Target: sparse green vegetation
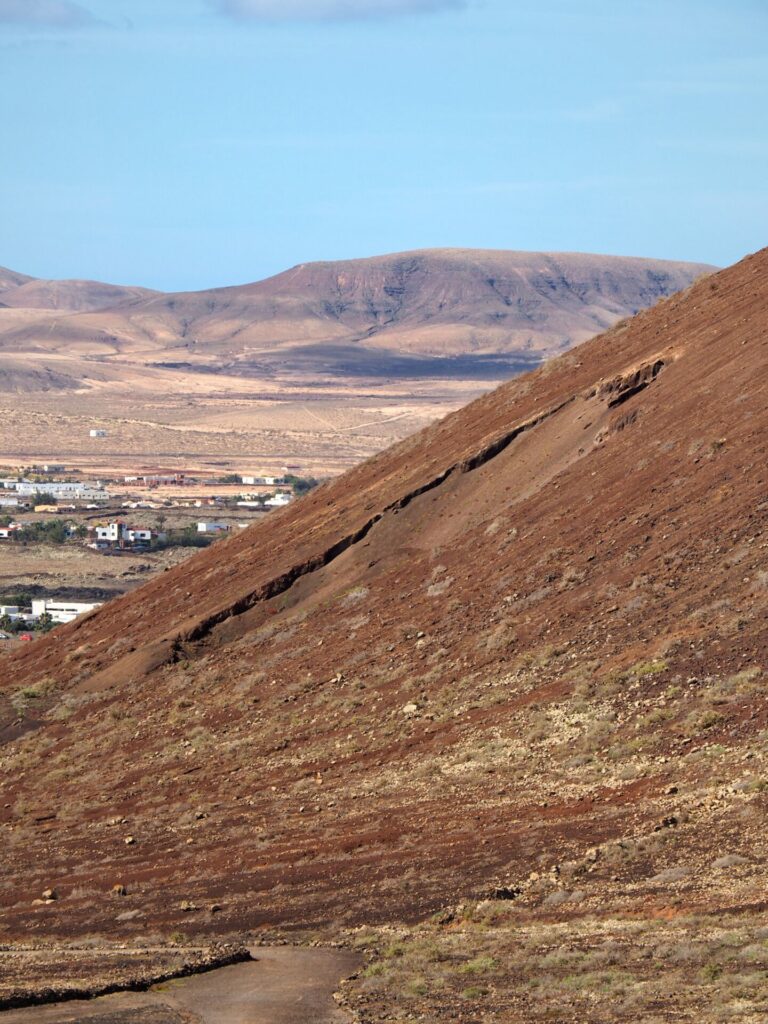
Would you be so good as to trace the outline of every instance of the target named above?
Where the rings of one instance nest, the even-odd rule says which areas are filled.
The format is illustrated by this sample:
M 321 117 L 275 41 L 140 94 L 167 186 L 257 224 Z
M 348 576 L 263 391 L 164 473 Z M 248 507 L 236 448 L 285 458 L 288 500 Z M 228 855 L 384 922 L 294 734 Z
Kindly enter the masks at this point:
M 367 952 L 368 964 L 346 992 L 346 1002 L 352 1009 L 365 1007 L 366 1014 L 416 1015 L 417 1019 L 435 1021 L 450 1017 L 458 1002 L 483 1002 L 491 1018 L 524 1024 L 557 1020 L 597 1020 L 619 1024 L 628 1019 L 701 1021 L 756 1020 L 768 1004 L 768 942 L 757 918 L 722 919 L 706 928 L 699 919 L 683 917 L 672 921 L 634 917 L 597 920 L 589 917 L 555 924 L 521 920 L 519 911 L 505 904 L 494 928 L 487 928 L 487 901 L 466 906 L 460 915 L 439 915 L 432 922 L 401 931 L 402 954 L 395 961 L 382 959 L 384 936 L 368 931 L 364 937 L 356 937 L 355 945 Z M 440 952 L 429 960 L 422 955 L 425 940 Z M 488 982 L 466 983 L 467 973 L 488 977 Z M 661 997 L 667 1014 L 662 1018 L 653 1015 Z
M 637 663 L 629 670 L 629 674 L 639 678 L 658 674 L 668 670 L 668 664 L 666 660 L 662 659 L 653 659 L 653 660 Z
M 303 495 L 318 486 L 320 482 L 313 477 L 300 477 L 292 474 L 288 474 L 284 477 L 286 482 L 297 496 Z
M 204 548 L 220 539 L 222 535 L 200 533 L 194 525 L 183 528 L 166 531 L 165 538 L 154 538 L 150 546 L 154 552 L 176 547 Z
M 16 544 L 27 543 L 58 545 L 64 544 L 73 539 L 69 529 L 70 524 L 64 519 L 58 518 L 51 520 L 46 520 L 29 524 L 11 534 L 11 541 Z

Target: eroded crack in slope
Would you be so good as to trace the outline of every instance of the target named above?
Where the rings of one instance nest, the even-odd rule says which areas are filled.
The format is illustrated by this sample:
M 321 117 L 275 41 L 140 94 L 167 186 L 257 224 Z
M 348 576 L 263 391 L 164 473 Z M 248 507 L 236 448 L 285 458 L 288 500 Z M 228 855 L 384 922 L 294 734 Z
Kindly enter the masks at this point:
M 651 362 L 646 363 L 636 369 L 616 377 L 601 386 L 596 393 L 599 397 L 608 396 L 608 407 L 613 408 L 623 403 L 646 388 L 654 381 L 665 365 L 665 359 L 659 358 Z
M 606 397 L 609 408 L 622 403 L 654 381 L 665 364 L 664 360 L 656 358 L 583 392 L 573 394 L 557 405 L 517 425 L 488 444 L 475 454 L 455 463 L 421 486 L 410 491 L 372 516 L 355 531 L 345 536 L 324 551 L 298 564 L 227 606 L 201 620 L 191 628 L 180 633 L 170 641 L 169 657 L 161 660 L 167 662 L 190 656 L 184 645 L 199 643 L 206 638 L 222 623 L 245 613 L 260 603 L 268 601 L 286 592 L 301 578 L 326 567 L 355 545 L 363 541 L 374 527 L 387 515 L 405 508 L 418 497 L 439 487 L 455 474 L 470 472 L 479 468 L 498 456 L 523 434 L 534 429 L 557 414 L 579 398 Z
M 269 600 L 286 592 L 302 577 L 326 567 L 350 548 L 364 540 L 375 525 L 388 514 L 402 510 L 418 497 L 440 486 L 453 474 L 473 471 L 496 457 L 524 433 L 533 429 L 559 412 L 574 401 L 577 396 L 570 396 L 564 402 L 520 424 L 486 446 L 479 452 L 454 464 L 423 485 L 409 492 L 368 519 L 359 529 L 343 538 L 323 552 L 292 568 L 225 608 L 202 620 L 191 629 L 176 637 L 176 650 L 180 651 L 181 644 L 198 642 L 206 637 L 222 622 L 246 612 L 259 603 Z

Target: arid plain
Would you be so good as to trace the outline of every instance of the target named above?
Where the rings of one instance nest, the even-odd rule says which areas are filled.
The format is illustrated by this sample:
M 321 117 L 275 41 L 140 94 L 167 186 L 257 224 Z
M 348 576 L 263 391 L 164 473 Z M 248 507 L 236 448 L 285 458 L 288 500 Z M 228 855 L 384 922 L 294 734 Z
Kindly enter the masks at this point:
M 276 469 L 288 462 L 315 476 L 333 476 L 463 404 L 497 384 L 671 294 L 712 268 L 697 264 L 592 255 L 438 250 L 332 263 L 307 264 L 255 284 L 173 295 L 84 281 L 48 282 L 0 269 L 0 454 L 4 463 L 61 462 L 94 475 L 151 466 L 213 474 Z M 108 437 L 91 439 L 90 429 L 105 429 Z

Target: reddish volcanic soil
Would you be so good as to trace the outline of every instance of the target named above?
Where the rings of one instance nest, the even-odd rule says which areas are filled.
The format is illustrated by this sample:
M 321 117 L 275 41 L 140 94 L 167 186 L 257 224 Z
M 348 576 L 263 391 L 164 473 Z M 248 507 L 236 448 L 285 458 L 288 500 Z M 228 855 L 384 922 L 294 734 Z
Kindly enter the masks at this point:
M 16 655 L 4 665 L 0 869 L 3 937 L 255 932 L 275 925 L 335 932 L 344 924 L 419 918 L 468 896 L 500 892 L 545 921 L 606 913 L 665 915 L 766 910 L 764 816 L 767 801 L 768 533 L 768 253 L 766 249 L 469 406 L 248 530 Z M 579 878 L 579 906 L 547 900 L 573 877 Z M 48 885 L 58 888 L 57 902 L 34 903 Z

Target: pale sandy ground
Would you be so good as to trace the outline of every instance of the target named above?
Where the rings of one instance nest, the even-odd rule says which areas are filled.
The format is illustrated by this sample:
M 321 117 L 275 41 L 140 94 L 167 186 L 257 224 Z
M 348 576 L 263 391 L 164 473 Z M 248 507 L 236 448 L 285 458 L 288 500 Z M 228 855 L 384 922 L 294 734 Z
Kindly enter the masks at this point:
M 331 949 L 302 949 L 285 947 L 260 947 L 252 950 L 256 962 L 240 964 L 188 978 L 161 984 L 145 993 L 121 993 L 87 1001 L 75 1001 L 0 1013 L 1 1024 L 169 1024 L 348 1024 L 351 1018 L 336 1006 L 333 996 L 343 978 L 353 973 L 359 965 L 359 958 L 351 952 Z
M 302 475 L 333 476 L 428 424 L 492 387 L 496 381 L 414 381 L 362 384 L 356 381 L 312 382 L 271 390 L 264 382 L 206 375 L 178 374 L 169 379 L 143 375 L 120 386 L 94 387 L 86 390 L 16 393 L 0 392 L 0 461 L 9 468 L 49 462 L 60 463 L 93 476 L 163 469 L 204 476 L 229 472 L 279 472 L 283 464 L 297 464 Z M 105 438 L 89 438 L 90 429 L 107 430 Z

